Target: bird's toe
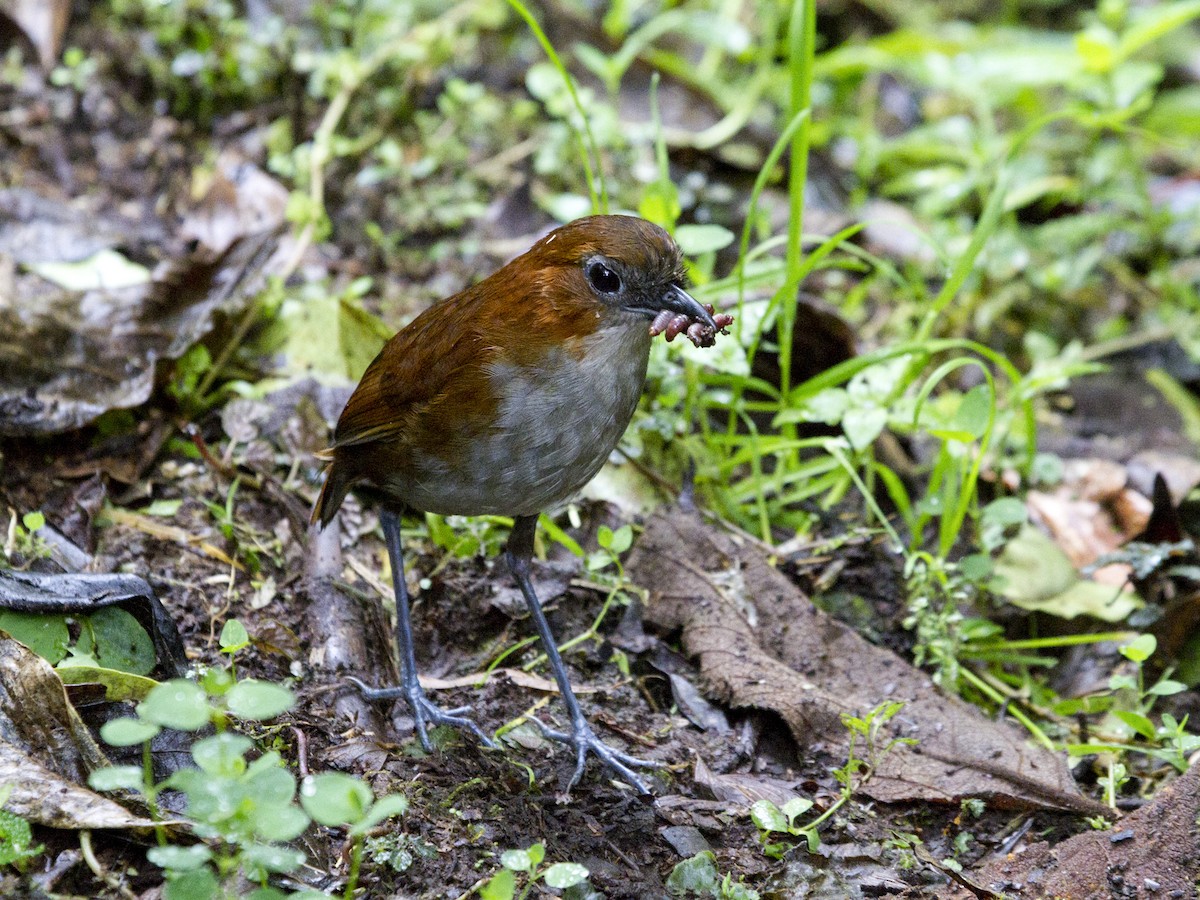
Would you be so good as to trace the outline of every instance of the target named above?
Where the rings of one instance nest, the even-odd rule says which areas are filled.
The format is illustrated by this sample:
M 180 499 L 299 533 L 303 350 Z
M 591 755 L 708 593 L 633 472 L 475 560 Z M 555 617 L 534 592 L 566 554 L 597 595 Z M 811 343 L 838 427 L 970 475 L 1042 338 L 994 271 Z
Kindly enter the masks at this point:
M 402 699 L 406 700 L 414 719 L 414 729 L 425 752 L 433 752 L 434 746 L 428 734 L 430 726 L 446 725 L 472 733 L 486 748 L 494 749 L 496 745 L 482 730 L 475 721 L 465 715 L 471 711 L 470 705 L 444 710 L 429 701 L 418 683 L 381 688 L 373 688 L 356 678 L 348 675 L 347 680 L 354 684 L 367 701 L 393 700 Z
M 576 752 L 576 765 L 566 788 L 568 793 L 580 780 L 586 764 L 586 756 L 590 752 L 623 780 L 629 783 L 641 794 L 649 794 L 650 790 L 644 781 L 631 768 L 659 769 L 664 767 L 664 763 L 640 759 L 610 747 L 598 738 L 587 722 L 579 723 L 571 733 L 552 730 L 536 718 L 530 718 L 545 738 L 573 746 Z

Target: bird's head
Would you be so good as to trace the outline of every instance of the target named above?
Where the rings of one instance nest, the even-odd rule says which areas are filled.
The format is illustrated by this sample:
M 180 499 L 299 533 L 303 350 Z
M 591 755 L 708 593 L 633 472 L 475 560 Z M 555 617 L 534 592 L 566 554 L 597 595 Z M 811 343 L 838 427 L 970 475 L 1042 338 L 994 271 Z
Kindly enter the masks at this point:
M 538 242 L 519 261 L 551 281 L 555 294 L 572 298 L 575 303 L 620 320 L 656 320 L 664 315 L 681 316 L 715 331 L 718 327 L 709 312 L 683 289 L 686 281 L 681 251 L 669 234 L 658 226 L 637 217 L 617 215 L 598 215 L 577 220 L 555 230 Z

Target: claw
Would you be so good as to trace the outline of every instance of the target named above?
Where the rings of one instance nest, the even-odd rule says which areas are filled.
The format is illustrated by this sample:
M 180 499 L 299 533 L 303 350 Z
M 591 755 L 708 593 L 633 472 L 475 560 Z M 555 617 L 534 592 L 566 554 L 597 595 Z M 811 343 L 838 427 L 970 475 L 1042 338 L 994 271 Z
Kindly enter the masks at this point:
M 589 751 L 643 795 L 651 794 L 647 784 L 629 767 L 639 767 L 649 769 L 660 769 L 666 766 L 661 762 L 639 759 L 612 748 L 601 741 L 586 721 L 577 722 L 572 733 L 567 733 L 551 729 L 536 718 L 530 717 L 529 721 L 533 722 L 547 739 L 567 744 L 576 749 L 576 766 L 566 789 L 568 793 L 579 781 L 585 766 L 586 756 Z
M 422 747 L 432 753 L 434 749 L 428 735 L 428 726 L 446 725 L 470 732 L 488 749 L 495 749 L 496 743 L 485 734 L 473 720 L 465 716 L 471 709 L 470 705 L 444 710 L 429 701 L 418 683 L 409 688 L 398 686 L 373 689 L 357 678 L 348 675 L 347 680 L 356 685 L 365 699 L 371 701 L 405 699 L 413 715 L 415 728 Z

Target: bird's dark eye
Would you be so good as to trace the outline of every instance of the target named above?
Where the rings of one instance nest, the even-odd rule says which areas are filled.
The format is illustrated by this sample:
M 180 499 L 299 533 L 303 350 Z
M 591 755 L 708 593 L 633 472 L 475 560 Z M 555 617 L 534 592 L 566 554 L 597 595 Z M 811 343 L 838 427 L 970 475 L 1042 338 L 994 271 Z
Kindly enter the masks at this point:
M 603 263 L 593 262 L 586 267 L 586 275 L 589 282 L 594 289 L 600 293 L 610 294 L 620 292 L 622 285 L 620 277 Z

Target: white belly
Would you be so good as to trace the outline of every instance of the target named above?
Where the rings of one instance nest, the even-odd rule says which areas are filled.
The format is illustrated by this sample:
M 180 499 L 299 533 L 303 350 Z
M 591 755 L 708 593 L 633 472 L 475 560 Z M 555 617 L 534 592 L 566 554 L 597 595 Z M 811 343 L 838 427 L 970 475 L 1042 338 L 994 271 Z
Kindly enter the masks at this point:
M 440 514 L 530 516 L 566 500 L 594 477 L 622 436 L 637 405 L 645 379 L 650 340 L 646 321 L 632 317 L 624 322 L 602 329 L 583 339 L 581 359 L 564 349 L 535 370 L 504 364 L 493 365 L 491 373 L 500 401 L 495 427 L 456 454 L 453 468 L 436 459 L 417 460 L 420 476 L 404 490 L 414 507 Z

